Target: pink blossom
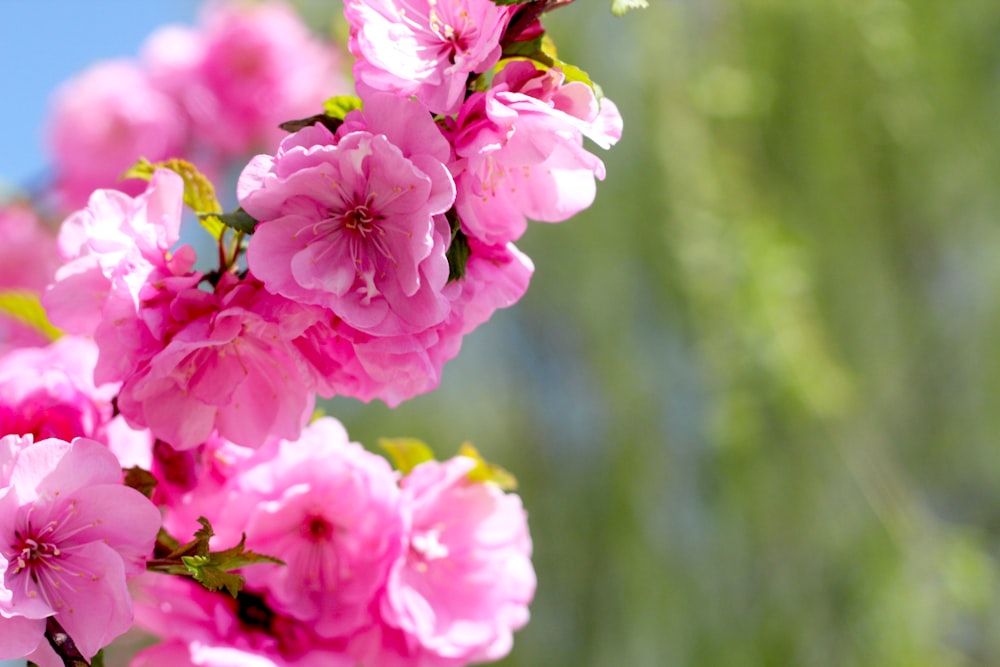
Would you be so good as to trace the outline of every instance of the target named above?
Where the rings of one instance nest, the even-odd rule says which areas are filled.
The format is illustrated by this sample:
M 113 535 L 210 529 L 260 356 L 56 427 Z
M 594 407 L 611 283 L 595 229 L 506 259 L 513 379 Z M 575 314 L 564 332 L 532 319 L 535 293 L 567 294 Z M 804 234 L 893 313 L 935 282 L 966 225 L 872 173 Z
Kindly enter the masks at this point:
M 513 7 L 501 7 L 488 0 L 345 0 L 345 15 L 351 27 L 350 49 L 356 60 L 353 71 L 357 81 L 371 89 L 389 92 L 403 98 L 414 96 L 435 113 L 450 114 L 457 112 L 463 100 L 470 74 L 485 72 L 497 63 L 501 54 L 500 42 L 513 11 Z
M 215 432 L 236 443 L 256 448 L 272 437 L 296 438 L 312 410 L 314 397 L 310 377 L 291 342 L 318 319 L 315 311 L 266 292 L 251 276 L 241 280 L 228 273 L 223 276 L 212 294 L 193 287 L 182 291 L 163 305 L 166 335 L 152 353 L 139 358 L 132 373 L 125 377 L 118 399 L 118 408 L 132 426 L 147 427 L 158 437 L 180 450 L 199 446 Z
M 143 57 L 154 79 L 178 101 L 188 117 L 195 142 L 190 151 L 216 161 L 262 149 L 274 150 L 283 133 L 277 128 L 281 122 L 314 114 L 321 110 L 323 100 L 339 92 L 346 92 L 347 86 L 339 72 L 340 56 L 330 43 L 323 43 L 312 35 L 294 10 L 284 2 L 259 3 L 214 2 L 207 5 L 196 28 L 173 26 L 162 28 L 149 37 L 143 51 Z M 204 155 L 204 146 L 210 146 L 209 155 Z
M 604 179 L 605 171 L 602 161 L 582 147 L 584 135 L 605 149 L 621 137 L 621 118 L 614 104 L 606 98 L 598 100 L 588 86 L 579 82 L 564 83 L 562 73 L 555 68 L 543 72 L 527 61 L 512 61 L 495 78 L 491 90 L 473 94 L 465 103 L 457 119 L 452 139 L 458 159 L 452 166 L 458 192 L 455 205 L 465 231 L 491 244 L 517 240 L 526 229 L 526 218 L 547 222 L 561 222 L 591 205 L 596 192 L 595 179 Z
M 365 665 L 399 665 L 399 658 L 411 658 L 411 664 L 434 665 L 456 665 L 496 660 L 507 654 L 512 646 L 512 633 L 527 623 L 529 615 L 527 607 L 533 596 L 536 582 L 531 560 L 531 541 L 522 504 L 518 495 L 504 493 L 492 483 L 472 482 L 466 476 L 476 463 L 471 458 L 457 457 L 445 462 L 430 461 L 419 465 L 401 482 L 404 510 L 407 517 L 407 552 L 393 567 L 379 609 L 385 628 L 374 632 L 378 640 L 375 654 L 358 656 Z M 371 651 L 374 643 L 362 640 L 358 645 Z
M 189 272 L 194 261 L 194 251 L 186 246 L 173 250 L 178 241 L 183 203 L 183 182 L 180 176 L 162 168 L 156 171 L 143 193 L 134 198 L 114 190 L 97 190 L 91 195 L 87 207 L 71 215 L 62 225 L 58 239 L 60 252 L 67 262 L 56 273 L 54 281 L 42 299 L 52 323 L 72 333 L 91 336 L 103 319 L 102 312 L 110 298 L 135 299 L 140 286 L 148 282 L 151 274 L 160 279 Z M 116 282 L 131 286 L 132 290 L 112 290 Z M 138 303 L 131 303 L 131 311 L 137 311 Z
M 72 210 L 84 205 L 92 191 L 98 188 L 116 188 L 135 194 L 142 190 L 142 183 L 135 181 L 120 182 L 121 175 L 141 157 L 156 161 L 175 156 L 184 141 L 185 127 L 174 101 L 152 83 L 147 75 L 137 64 L 122 60 L 98 63 L 62 85 L 53 97 L 48 124 L 48 141 L 57 180 L 56 187 L 64 210 Z
M 359 445 L 350 442 L 341 424 L 332 418 L 322 418 L 309 425 L 297 441 L 283 441 L 260 449 L 252 464 L 235 478 L 233 492 L 219 520 L 237 520 L 245 529 L 248 547 L 281 558 L 287 565 L 257 565 L 244 571 L 249 589 L 261 592 L 271 609 L 307 624 L 318 636 L 334 639 L 347 636 L 368 621 L 369 608 L 402 546 L 402 521 L 396 477 L 384 459 L 368 452 Z
M 249 592 L 241 593 L 235 600 L 226 593 L 210 592 L 193 582 L 175 577 L 148 574 L 136 579 L 136 625 L 165 639 L 162 643 L 141 651 L 129 665 L 134 667 L 310 667 L 317 665 L 332 667 L 356 667 L 339 646 L 316 637 L 304 624 L 268 609 L 260 596 Z
M 157 508 L 137 491 L 121 485 L 121 470 L 115 457 L 101 444 L 81 437 L 70 443 L 52 438 L 33 443 L 33 437 L 6 436 L 0 440 L 0 653 L 0 658 L 26 657 L 40 664 L 52 664 L 54 654 L 43 639 L 47 617 L 54 616 L 87 658 L 132 626 L 132 606 L 125 579 L 144 570 L 144 558 L 150 553 L 161 521 Z
M 321 125 L 305 128 L 284 140 L 276 156 L 257 156 L 239 178 L 238 193 L 242 206 L 260 221 L 248 248 L 248 264 L 270 290 L 297 301 L 324 306 L 353 328 L 378 336 L 416 332 L 443 321 L 449 307 L 441 292 L 449 276 L 445 253 L 450 232 L 443 215 L 454 202 L 454 185 L 442 161 L 448 156 L 447 144 L 421 104 L 375 95 L 364 115 L 352 118 L 354 125 L 366 124 L 366 118 L 374 118 L 373 131 L 357 130 L 335 138 Z

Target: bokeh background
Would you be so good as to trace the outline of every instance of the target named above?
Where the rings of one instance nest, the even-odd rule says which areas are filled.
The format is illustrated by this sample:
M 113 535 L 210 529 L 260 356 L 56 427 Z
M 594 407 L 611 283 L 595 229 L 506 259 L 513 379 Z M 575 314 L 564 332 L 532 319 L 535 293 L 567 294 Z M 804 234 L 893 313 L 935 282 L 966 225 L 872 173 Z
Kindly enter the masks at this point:
M 527 297 L 471 335 L 437 391 L 396 408 L 336 399 L 329 407 L 356 439 L 373 446 L 378 436 L 420 436 L 446 457 L 466 439 L 517 475 L 532 526 L 539 583 L 531 624 L 518 634 L 506 667 L 810 666 L 944 667 L 1000 664 L 1000 78 L 1000 4 L 971 0 L 651 0 L 651 8 L 614 19 L 605 0 L 580 0 L 546 19 L 563 59 L 583 66 L 618 104 L 626 120 L 624 138 L 605 156 L 608 175 L 591 210 L 562 225 L 534 225 L 519 245 L 535 260 L 537 271 Z M 327 30 L 340 5 L 312 0 L 300 3 L 319 30 Z M 37 41 L 61 16 L 38 14 L 31 30 Z M 195 2 L 164 3 L 178 18 L 193 15 Z M 57 40 L 44 48 L 51 58 L 78 57 Z M 121 4 L 121 12 L 148 15 L 147 3 Z M 33 62 L 4 59 L 4 76 Z M 119 50 L 130 55 L 155 22 Z M 42 0 L 31 7 L 85 4 Z M 16 132 L 5 108 L 3 133 Z

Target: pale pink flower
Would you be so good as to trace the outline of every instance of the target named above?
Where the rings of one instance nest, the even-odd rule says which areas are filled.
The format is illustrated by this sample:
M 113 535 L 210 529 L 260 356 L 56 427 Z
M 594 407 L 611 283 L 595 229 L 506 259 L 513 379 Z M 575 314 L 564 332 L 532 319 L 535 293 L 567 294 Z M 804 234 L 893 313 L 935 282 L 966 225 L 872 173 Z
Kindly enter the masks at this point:
M 305 128 L 284 140 L 276 156 L 256 156 L 241 175 L 237 192 L 242 206 L 260 221 L 248 249 L 248 265 L 270 290 L 301 302 L 323 306 L 352 327 L 377 336 L 418 332 L 444 320 L 449 306 L 441 294 L 449 274 L 445 253 L 450 232 L 443 215 L 454 202 L 454 185 L 442 160 L 448 158 L 447 144 L 422 105 L 382 95 L 373 97 L 366 113 L 377 119 L 372 130 L 351 131 L 335 139 L 321 124 Z
M 404 98 L 414 96 L 435 113 L 449 114 L 457 112 L 463 101 L 470 74 L 485 72 L 497 63 L 501 54 L 500 42 L 514 9 L 497 5 L 490 0 L 345 0 L 345 15 L 351 27 L 350 49 L 356 60 L 353 71 L 357 82 L 372 89 L 389 92 Z
M 48 122 L 48 142 L 56 178 L 56 189 L 64 210 L 72 210 L 84 205 L 92 191 L 99 188 L 116 188 L 135 194 L 142 191 L 142 183 L 137 181 L 119 181 L 122 174 L 142 157 L 155 161 L 175 156 L 185 140 L 185 126 L 178 108 L 170 96 L 157 88 L 137 64 L 122 59 L 98 63 L 60 86 L 53 97 Z
M 219 515 L 220 522 L 236 521 L 246 532 L 248 547 L 281 558 L 287 565 L 256 565 L 243 571 L 250 590 L 262 593 L 270 609 L 306 624 L 319 636 L 332 639 L 348 636 L 368 621 L 370 606 L 402 548 L 402 521 L 396 477 L 386 460 L 351 442 L 341 424 L 332 418 L 321 418 L 308 426 L 297 441 L 281 441 L 259 450 L 252 464 L 236 476 L 229 501 Z
M 43 639 L 47 617 L 54 616 L 87 658 L 132 626 L 132 605 L 125 578 L 142 572 L 161 522 L 157 508 L 137 491 L 121 485 L 121 467 L 108 449 L 95 441 L 79 438 L 70 443 L 52 438 L 33 443 L 33 437 L 6 436 L 0 440 L 0 637 L 0 659 L 26 657 L 40 664 L 51 664 L 55 654 Z
M 68 332 L 92 336 L 103 319 L 102 311 L 111 297 L 135 301 L 141 285 L 148 283 L 151 274 L 161 281 L 168 276 L 189 273 L 194 261 L 194 251 L 187 246 L 173 250 L 178 241 L 183 203 L 183 182 L 180 176 L 169 170 L 161 169 L 156 171 L 143 193 L 134 198 L 114 190 L 97 190 L 91 196 L 87 206 L 65 220 L 59 232 L 59 250 L 66 262 L 56 273 L 54 282 L 43 297 L 43 303 L 52 322 Z M 130 285 L 132 290 L 112 290 L 116 281 Z M 132 302 L 131 309 L 135 311 L 139 304 Z
M 495 77 L 491 90 L 475 93 L 465 102 L 455 124 L 452 139 L 458 159 L 452 165 L 457 187 L 456 209 L 467 233 L 494 245 L 518 239 L 525 230 L 527 218 L 544 222 L 561 222 L 590 206 L 596 194 L 595 179 L 603 180 L 606 171 L 601 160 L 583 148 L 584 135 L 605 149 L 621 138 L 621 119 L 616 107 L 606 98 L 598 100 L 588 86 L 580 82 L 565 83 L 557 67 L 543 72 L 527 61 L 512 61 Z
M 473 482 L 466 477 L 476 462 L 463 456 L 444 462 L 428 461 L 416 467 L 401 482 L 404 512 L 407 518 L 407 551 L 392 569 L 379 608 L 381 619 L 388 628 L 376 632 L 380 642 L 361 642 L 360 646 L 370 651 L 377 645 L 374 655 L 358 656 L 365 665 L 398 664 L 398 658 L 410 658 L 414 664 L 457 665 L 496 660 L 508 654 L 512 645 L 512 632 L 528 623 L 528 606 L 534 594 L 536 580 L 531 561 L 531 541 L 521 500 L 516 494 L 506 494 L 490 482 Z
M 136 428 L 147 427 L 158 437 L 180 450 L 202 445 L 217 430 L 220 436 L 242 445 L 256 447 L 273 437 L 296 438 L 313 408 L 312 380 L 291 341 L 317 321 L 318 312 L 269 293 L 250 276 L 242 280 L 229 273 L 222 276 L 213 293 L 188 287 L 165 305 L 167 316 L 175 318 L 164 327 L 168 334 L 153 353 L 140 358 L 133 373 L 124 378 L 117 405 L 128 422 Z
M 284 134 L 277 127 L 282 122 L 315 114 L 321 110 L 323 101 L 333 95 L 347 91 L 348 87 L 339 71 L 341 57 L 331 43 L 321 41 L 313 36 L 294 10 L 284 2 L 214 2 L 207 5 L 196 28 L 170 26 L 162 28 L 149 37 L 143 49 L 143 58 L 154 80 L 177 100 L 189 119 L 194 143 L 189 150 L 193 157 L 207 157 L 212 161 L 244 155 L 255 150 L 273 150 Z

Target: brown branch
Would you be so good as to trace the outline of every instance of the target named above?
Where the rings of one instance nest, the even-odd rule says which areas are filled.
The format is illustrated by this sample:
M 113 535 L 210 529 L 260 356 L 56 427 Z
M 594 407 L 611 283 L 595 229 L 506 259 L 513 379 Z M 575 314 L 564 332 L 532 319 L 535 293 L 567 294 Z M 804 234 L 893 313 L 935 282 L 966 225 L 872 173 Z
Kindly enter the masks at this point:
M 55 618 L 54 616 L 49 616 L 46 622 L 45 636 L 49 643 L 60 658 L 66 667 L 90 667 L 90 664 L 77 648 L 68 634 Z

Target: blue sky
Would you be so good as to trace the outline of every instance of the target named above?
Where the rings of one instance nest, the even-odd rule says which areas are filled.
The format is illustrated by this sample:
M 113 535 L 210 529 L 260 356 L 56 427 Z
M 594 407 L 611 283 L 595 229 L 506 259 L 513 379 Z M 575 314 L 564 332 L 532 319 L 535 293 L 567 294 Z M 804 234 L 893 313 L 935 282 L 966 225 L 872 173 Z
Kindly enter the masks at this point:
M 49 96 L 58 84 L 97 60 L 136 55 L 145 37 L 157 27 L 170 22 L 193 23 L 198 0 L 4 0 L 0 27 L 0 182 L 12 186 L 24 185 L 39 177 L 45 170 L 42 129 Z

